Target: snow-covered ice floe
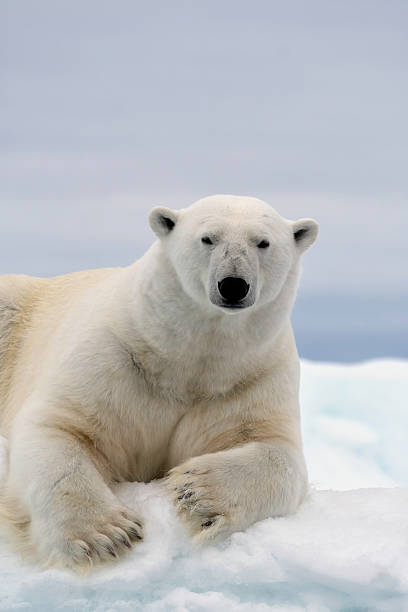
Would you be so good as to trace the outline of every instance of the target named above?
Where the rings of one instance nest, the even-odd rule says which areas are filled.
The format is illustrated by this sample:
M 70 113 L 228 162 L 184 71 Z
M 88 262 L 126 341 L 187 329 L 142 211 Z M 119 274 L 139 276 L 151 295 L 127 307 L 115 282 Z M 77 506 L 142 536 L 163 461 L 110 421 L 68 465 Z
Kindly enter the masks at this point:
M 386 360 L 346 366 L 302 362 L 302 412 L 305 448 L 312 486 L 309 497 L 296 514 L 288 517 L 261 521 L 242 533 L 237 533 L 225 542 L 199 550 L 191 545 L 158 483 L 125 483 L 117 486 L 116 492 L 128 505 L 139 508 L 145 519 L 146 538 L 121 562 L 82 578 L 57 570 L 42 571 L 22 564 L 4 541 L 0 541 L 0 610 L 112 612 L 155 611 L 198 612 L 206 610 L 296 612 L 369 611 L 408 612 L 408 409 L 408 362 Z M 6 447 L 4 443 L 0 448 L 0 479 L 6 468 Z

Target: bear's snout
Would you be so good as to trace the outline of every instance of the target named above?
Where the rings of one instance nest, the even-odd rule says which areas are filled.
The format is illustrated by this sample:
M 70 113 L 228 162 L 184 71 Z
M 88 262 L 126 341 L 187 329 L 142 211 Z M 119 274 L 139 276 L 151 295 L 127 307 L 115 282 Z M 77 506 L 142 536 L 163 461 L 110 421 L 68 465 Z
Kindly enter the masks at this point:
M 236 304 L 245 298 L 249 291 L 250 286 L 244 279 L 237 277 L 233 277 L 229 276 L 221 280 L 218 284 L 218 289 L 221 296 L 231 305 Z

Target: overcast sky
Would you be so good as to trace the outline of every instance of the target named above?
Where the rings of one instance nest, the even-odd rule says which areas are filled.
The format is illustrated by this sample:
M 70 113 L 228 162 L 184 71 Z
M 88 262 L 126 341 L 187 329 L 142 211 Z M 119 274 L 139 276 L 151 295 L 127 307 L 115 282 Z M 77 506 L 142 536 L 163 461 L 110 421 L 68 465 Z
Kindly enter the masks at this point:
M 301 355 L 314 359 L 353 360 L 387 355 L 408 357 L 408 225 L 408 2 L 395 0 L 224 1 L 50 0 L 0 0 L 1 56 L 0 273 L 15 272 L 47 276 L 85 268 L 127 264 L 139 257 L 154 239 L 146 221 L 149 209 L 158 203 L 179 209 L 212 192 L 261 196 L 289 219 L 312 216 L 321 223 L 320 239 L 304 259 L 304 276 L 293 320 Z

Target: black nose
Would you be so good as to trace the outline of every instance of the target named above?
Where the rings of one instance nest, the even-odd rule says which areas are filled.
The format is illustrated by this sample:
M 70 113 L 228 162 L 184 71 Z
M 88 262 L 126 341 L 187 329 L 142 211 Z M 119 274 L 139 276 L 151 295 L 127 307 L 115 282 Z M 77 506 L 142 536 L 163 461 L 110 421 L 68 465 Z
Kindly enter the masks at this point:
M 248 292 L 250 287 L 244 279 L 236 277 L 227 277 L 218 283 L 218 288 L 221 295 L 226 301 L 232 304 L 240 301 L 246 296 Z

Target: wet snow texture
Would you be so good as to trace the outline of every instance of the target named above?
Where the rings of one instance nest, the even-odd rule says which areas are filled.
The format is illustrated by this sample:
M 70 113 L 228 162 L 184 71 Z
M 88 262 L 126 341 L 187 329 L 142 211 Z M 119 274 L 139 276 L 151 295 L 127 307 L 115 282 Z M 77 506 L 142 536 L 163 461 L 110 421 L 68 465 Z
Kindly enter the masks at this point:
M 0 610 L 53 610 L 94 612 L 173 611 L 227 611 L 332 612 L 338 610 L 396 612 L 408 610 L 408 457 L 406 450 L 408 423 L 406 400 L 408 393 L 408 362 L 383 361 L 351 366 L 343 366 L 302 362 L 302 408 L 305 449 L 313 488 L 308 499 L 294 516 L 261 521 L 243 533 L 237 533 L 224 543 L 201 550 L 193 550 L 158 483 L 118 485 L 117 494 L 130 506 L 141 507 L 146 525 L 146 539 L 120 563 L 81 579 L 61 571 L 43 571 L 23 566 L 4 541 L 0 541 Z M 0 477 L 5 468 L 5 457 L 0 454 Z

